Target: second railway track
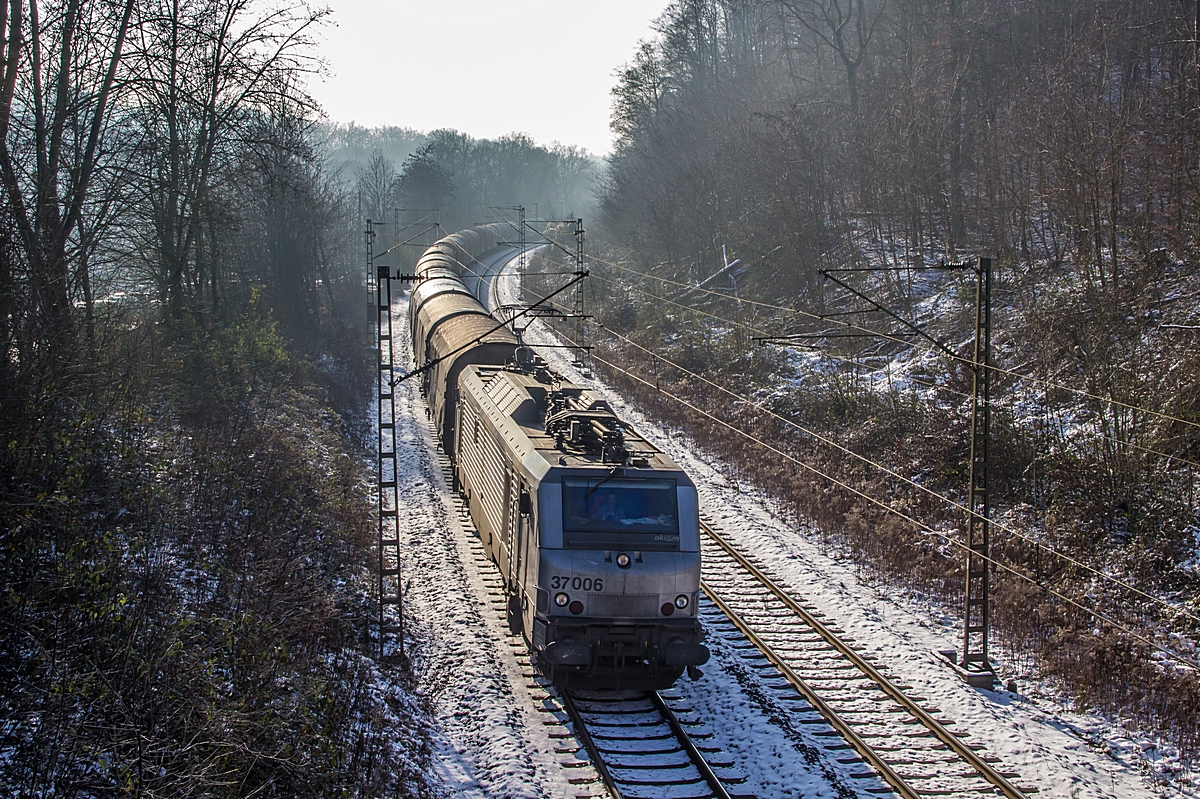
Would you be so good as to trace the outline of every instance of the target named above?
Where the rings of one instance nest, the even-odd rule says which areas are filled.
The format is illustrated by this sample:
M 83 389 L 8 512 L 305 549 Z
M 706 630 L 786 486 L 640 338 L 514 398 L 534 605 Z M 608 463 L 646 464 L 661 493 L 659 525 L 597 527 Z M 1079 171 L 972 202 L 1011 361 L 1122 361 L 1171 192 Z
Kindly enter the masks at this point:
M 703 590 L 725 617 L 762 652 L 807 702 L 899 796 L 911 799 L 928 796 L 977 796 L 983 793 L 1001 794 L 1009 799 L 1024 799 L 1031 790 L 1019 788 L 987 758 L 936 717 L 937 710 L 924 708 L 858 650 L 839 631 L 823 623 L 814 609 L 808 608 L 747 559 L 709 525 L 701 523 L 704 570 Z

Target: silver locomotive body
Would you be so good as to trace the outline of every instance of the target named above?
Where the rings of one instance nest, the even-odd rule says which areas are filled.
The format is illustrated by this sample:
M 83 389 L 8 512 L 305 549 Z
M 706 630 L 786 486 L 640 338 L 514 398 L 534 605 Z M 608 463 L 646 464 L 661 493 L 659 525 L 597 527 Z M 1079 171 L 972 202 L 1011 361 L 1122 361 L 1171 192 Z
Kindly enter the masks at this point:
M 460 373 L 456 477 L 490 557 L 499 565 L 506 585 L 510 625 L 520 631 L 555 679 L 583 687 L 664 687 L 674 682 L 686 667 L 703 664 L 709 656 L 696 615 L 700 575 L 697 495 L 693 484 L 675 463 L 620 423 L 602 399 L 584 387 L 564 383 L 536 364 L 533 368 L 469 366 Z

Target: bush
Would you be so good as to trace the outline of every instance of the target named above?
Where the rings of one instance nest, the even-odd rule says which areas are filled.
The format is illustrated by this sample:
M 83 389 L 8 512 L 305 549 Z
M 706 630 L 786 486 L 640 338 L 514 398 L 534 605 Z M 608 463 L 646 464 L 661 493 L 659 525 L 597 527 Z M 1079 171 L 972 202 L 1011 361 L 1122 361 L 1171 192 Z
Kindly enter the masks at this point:
M 6 587 L 0 607 L 0 694 L 3 698 L 0 786 L 12 795 L 284 795 L 293 796 L 422 795 L 428 791 L 422 773 L 428 752 L 417 704 L 396 678 L 383 677 L 365 656 L 371 612 L 367 559 L 373 536 L 369 487 L 362 461 L 340 434 L 341 424 L 268 320 L 254 309 L 235 324 L 211 334 L 168 334 L 137 324 L 113 350 L 121 355 L 72 370 L 72 383 L 37 395 L 30 391 L 2 418 L 0 579 Z

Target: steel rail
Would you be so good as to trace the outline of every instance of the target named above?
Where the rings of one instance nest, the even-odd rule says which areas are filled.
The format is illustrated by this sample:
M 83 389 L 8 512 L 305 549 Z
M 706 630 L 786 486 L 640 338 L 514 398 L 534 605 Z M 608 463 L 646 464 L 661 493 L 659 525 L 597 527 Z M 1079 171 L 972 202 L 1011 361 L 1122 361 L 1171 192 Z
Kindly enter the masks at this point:
M 709 598 L 760 651 L 800 693 L 888 784 L 902 799 L 923 799 L 920 793 L 911 786 L 829 705 L 768 645 L 756 634 L 744 620 L 702 581 L 701 588 Z
M 730 795 L 685 730 L 675 714 L 662 698 L 657 691 L 651 691 L 650 696 L 655 705 L 674 733 L 676 737 L 683 746 L 694 765 L 713 791 L 715 799 L 731 799 Z
M 887 695 L 900 704 L 943 743 L 1009 799 L 1028 799 L 1027 795 L 1014 785 L 942 724 L 910 698 L 861 655 L 775 584 L 772 580 L 750 562 L 709 525 L 702 521 L 701 529 L 728 554 L 776 597 L 883 690 Z M 783 662 L 748 628 L 742 630 L 777 667 Z M 732 611 L 706 585 L 702 585 L 707 595 L 733 619 Z
M 559 689 L 558 694 L 564 708 L 573 722 L 575 729 L 575 734 L 588 752 L 593 765 L 613 799 L 623 799 L 623 795 L 617 785 L 598 747 L 587 729 L 583 719 L 566 689 Z

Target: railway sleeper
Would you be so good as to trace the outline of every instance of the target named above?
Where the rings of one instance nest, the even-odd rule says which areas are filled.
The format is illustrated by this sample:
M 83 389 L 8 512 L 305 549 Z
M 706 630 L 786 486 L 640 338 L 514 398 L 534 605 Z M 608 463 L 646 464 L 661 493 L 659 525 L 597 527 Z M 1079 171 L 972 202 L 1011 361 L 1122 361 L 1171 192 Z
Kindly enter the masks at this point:
M 940 764 L 960 762 L 958 758 L 953 756 L 931 759 L 920 759 L 913 757 L 884 757 L 885 762 L 892 766 L 923 766 L 928 767 L 932 766 L 936 767 Z M 970 774 L 976 774 L 972 770 Z
M 594 714 L 598 716 L 621 717 L 640 717 L 654 719 L 660 718 L 657 710 L 646 702 L 627 703 L 619 700 L 612 701 L 606 700 L 595 700 L 577 695 L 571 696 L 581 712 Z
M 660 732 L 648 735 L 644 734 L 619 734 L 615 731 L 622 728 L 609 726 L 602 732 L 592 732 L 593 739 L 612 741 L 627 741 L 634 742 L 654 740 L 676 740 L 672 732 Z M 584 720 L 590 728 L 595 726 L 591 720 Z M 631 730 L 634 728 L 623 728 Z
M 685 758 L 686 753 L 675 736 L 656 736 L 652 739 L 644 738 L 612 738 L 601 735 L 592 734 L 592 740 L 598 751 L 605 755 L 607 760 L 607 755 L 619 755 L 643 757 L 660 755 L 664 756 L 682 753 Z M 661 749 L 652 747 L 644 748 L 647 743 L 652 742 L 665 744 Z
M 630 720 L 610 719 L 593 711 L 584 710 L 580 713 L 586 713 L 585 720 L 589 726 L 604 729 L 626 729 L 653 728 L 663 726 L 663 721 L 658 718 L 644 718 L 640 720 Z
M 614 774 L 614 781 L 620 784 L 647 787 L 690 786 L 705 782 L 704 778 L 698 775 L 694 778 L 680 779 L 636 779 L 632 774 L 628 777 L 619 777 Z M 711 796 L 710 791 L 699 795 L 707 798 Z M 693 765 L 689 762 L 684 765 L 689 767 Z
M 622 761 L 615 759 L 606 759 L 606 763 L 611 770 L 618 771 L 630 771 L 636 773 L 659 770 L 666 771 L 673 771 L 693 767 L 691 760 L 684 755 L 680 760 L 668 762 L 661 762 L 657 761 L 647 762 L 643 760 Z M 634 757 L 646 759 L 654 753 L 620 753 Z M 682 748 L 676 751 L 682 754 Z M 614 778 L 621 779 L 614 774 Z

